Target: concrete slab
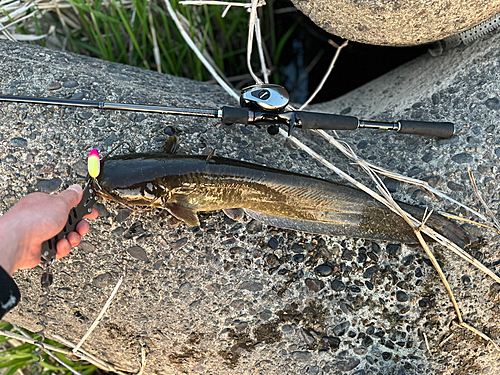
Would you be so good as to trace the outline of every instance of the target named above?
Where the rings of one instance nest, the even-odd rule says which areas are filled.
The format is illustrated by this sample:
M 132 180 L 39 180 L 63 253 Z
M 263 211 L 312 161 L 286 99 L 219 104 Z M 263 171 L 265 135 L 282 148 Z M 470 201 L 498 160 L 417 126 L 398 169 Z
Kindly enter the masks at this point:
M 126 278 L 105 318 L 84 345 L 85 349 L 134 373 L 139 370 L 143 345 L 148 351 L 146 374 L 252 374 L 447 374 L 498 373 L 498 353 L 482 339 L 467 331 L 453 329 L 454 311 L 434 269 L 418 247 L 330 236 L 318 236 L 267 227 L 246 219 L 239 224 L 219 213 L 203 214 L 199 230 L 172 224 L 167 213 L 157 210 L 134 213 L 106 200 L 83 243 L 65 259 L 55 263 L 55 282 L 47 302 L 41 297 L 39 268 L 15 274 L 23 295 L 22 303 L 5 318 L 35 332 L 41 329 L 44 319 L 46 336 L 60 335 L 77 343 L 95 318 L 121 274 Z M 500 103 L 498 34 L 465 50 L 454 50 L 438 58 L 424 57 L 335 101 L 313 108 L 386 121 L 399 118 L 456 121 L 459 134 L 448 141 L 361 130 L 342 135 L 361 156 L 384 167 L 427 180 L 467 204 L 477 205 L 465 173 L 470 165 L 486 200 L 497 214 L 500 197 L 498 192 L 500 147 L 498 122 Z M 268 136 L 264 130 L 240 127 L 218 127 L 215 120 L 21 104 L 0 104 L 1 212 L 31 191 L 59 191 L 66 184 L 84 181 L 87 151 L 95 147 L 105 153 L 122 140 L 132 141 L 139 151 L 158 150 L 169 134 L 177 133 L 184 153 L 208 153 L 215 147 L 217 154 L 335 180 L 335 176 L 281 138 Z M 235 103 L 218 87 L 79 56 L 0 41 L 0 91 L 5 94 L 74 97 L 82 99 L 211 108 Z M 467 321 L 498 341 L 498 285 L 454 255 L 435 247 Z M 476 239 L 485 238 L 485 244 L 469 250 L 494 270 L 499 260 L 499 238 L 494 233 L 467 228 Z M 322 140 L 308 133 L 296 132 L 301 139 L 339 165 L 366 181 L 360 172 Z M 449 203 L 434 202 L 419 189 L 393 183 L 396 198 L 411 203 L 431 203 L 437 209 L 453 209 Z M 332 273 L 323 272 L 322 264 L 330 264 Z M 438 345 L 453 332 L 453 337 L 442 346 Z

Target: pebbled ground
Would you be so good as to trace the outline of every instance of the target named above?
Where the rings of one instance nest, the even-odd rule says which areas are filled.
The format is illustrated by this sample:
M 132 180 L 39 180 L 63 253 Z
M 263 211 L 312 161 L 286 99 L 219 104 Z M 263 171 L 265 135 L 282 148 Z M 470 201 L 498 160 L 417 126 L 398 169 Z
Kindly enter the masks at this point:
M 55 282 L 47 302 L 40 296 L 40 268 L 15 274 L 23 296 L 21 304 L 5 318 L 31 330 L 40 331 L 44 320 L 46 336 L 58 334 L 76 343 L 94 320 L 121 274 L 125 280 L 103 321 L 86 342 L 83 348 L 134 373 L 139 371 L 142 346 L 148 348 L 146 374 L 399 374 L 498 374 L 498 352 L 476 335 L 452 327 L 456 316 L 437 275 L 420 247 L 330 236 L 319 236 L 272 228 L 250 220 L 235 222 L 216 212 L 202 215 L 199 229 L 175 224 L 166 211 L 132 212 L 107 200 L 98 204 L 100 215 L 79 247 L 55 265 Z M 448 141 L 376 131 L 358 131 L 341 135 L 360 156 L 386 168 L 428 181 L 453 197 L 477 208 L 477 203 L 467 178 L 467 167 L 471 167 L 485 199 L 498 216 L 499 202 L 500 119 L 499 53 L 498 34 L 467 49 L 453 50 L 438 58 L 423 57 L 335 101 L 312 109 L 381 120 L 414 119 L 455 121 L 459 133 Z M 336 180 L 335 176 L 282 138 L 269 136 L 264 129 L 219 126 L 216 120 L 24 104 L 0 104 L 0 199 L 3 213 L 23 196 L 33 191 L 58 192 L 68 184 L 85 181 L 87 153 L 95 146 L 104 154 L 125 139 L 139 151 L 158 150 L 171 133 L 179 136 L 182 153 L 208 154 L 215 148 L 216 154 Z M 70 54 L 0 41 L 0 90 L 3 94 L 51 96 L 90 100 L 212 108 L 236 104 L 218 87 Z M 449 252 L 434 246 L 467 321 L 499 342 L 498 302 L 500 286 Z M 468 251 L 495 271 L 500 263 L 498 235 L 465 225 L 476 242 L 484 242 Z M 419 188 L 387 181 L 397 200 L 468 214 L 443 201 L 436 202 Z M 299 131 L 295 134 L 334 163 L 367 182 L 363 174 L 317 136 Z M 453 337 L 443 345 L 438 345 L 453 332 Z M 430 351 L 426 348 L 424 333 L 428 340 Z

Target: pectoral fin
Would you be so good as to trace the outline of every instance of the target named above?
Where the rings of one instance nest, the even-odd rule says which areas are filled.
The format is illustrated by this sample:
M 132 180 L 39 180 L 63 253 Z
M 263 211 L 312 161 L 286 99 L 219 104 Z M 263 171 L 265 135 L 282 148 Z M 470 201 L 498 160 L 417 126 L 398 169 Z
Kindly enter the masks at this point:
M 243 218 L 244 214 L 244 210 L 241 208 L 235 208 L 231 209 L 223 209 L 223 212 L 230 218 L 236 221 L 240 221 Z
M 173 155 L 177 153 L 179 147 L 179 143 L 178 138 L 174 135 L 169 137 L 164 145 L 163 144 L 162 151 L 165 153 Z
M 163 207 L 171 213 L 176 218 L 183 221 L 190 226 L 199 226 L 200 224 L 196 211 L 192 210 L 192 209 L 181 206 L 174 203 L 166 203 Z

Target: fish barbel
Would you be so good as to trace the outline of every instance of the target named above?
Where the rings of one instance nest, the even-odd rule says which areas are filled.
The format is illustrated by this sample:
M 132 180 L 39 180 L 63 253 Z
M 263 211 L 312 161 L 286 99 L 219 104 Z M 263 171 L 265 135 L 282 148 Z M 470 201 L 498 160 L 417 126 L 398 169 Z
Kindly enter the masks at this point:
M 206 156 L 176 155 L 161 153 L 147 153 L 115 156 L 101 161 L 101 171 L 98 180 L 102 190 L 100 194 L 104 196 L 108 194 L 119 201 L 131 205 L 157 207 L 164 208 L 177 218 L 192 226 L 200 225 L 197 212 L 223 210 L 231 217 L 239 216 L 242 208 L 250 217 L 269 225 L 312 233 L 408 243 L 418 243 L 417 239 L 412 229 L 401 217 L 367 194 L 358 189 L 321 179 L 226 158 L 214 157 L 207 160 Z M 437 214 L 432 214 L 426 224 L 460 246 L 470 243 L 468 236 L 460 226 Z M 400 202 L 401 208 L 421 220 L 425 210 Z

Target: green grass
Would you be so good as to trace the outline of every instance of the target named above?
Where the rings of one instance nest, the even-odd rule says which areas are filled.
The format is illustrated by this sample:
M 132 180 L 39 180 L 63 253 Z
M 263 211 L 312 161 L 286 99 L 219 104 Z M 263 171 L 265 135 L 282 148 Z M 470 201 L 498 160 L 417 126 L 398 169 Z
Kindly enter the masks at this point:
M 28 343 L 21 343 L 0 335 L 0 370 L 5 371 L 3 375 L 13 375 L 21 368 L 25 374 L 52 374 L 54 373 L 68 375 L 72 375 L 72 372 L 64 367 L 36 346 Z M 97 367 L 81 361 L 72 361 L 66 358 L 64 354 L 60 353 L 52 353 L 69 366 L 83 375 L 89 375 L 97 372 Z M 13 327 L 9 322 L 0 321 L 0 329 L 7 331 L 14 331 Z M 44 343 L 62 348 L 66 347 L 52 340 L 45 339 Z M 36 339 L 40 339 L 40 337 L 32 333 L 28 333 L 32 337 Z
M 56 38 L 51 38 L 52 47 L 59 45 L 72 52 L 88 55 L 102 59 L 198 80 L 206 80 L 212 78 L 185 42 L 167 12 L 163 0 L 65 0 L 71 7 L 61 8 L 60 12 L 50 11 L 32 18 L 30 23 L 23 24 L 17 27 L 17 32 L 25 34 L 30 32 L 39 35 L 46 33 L 52 25 L 56 26 Z M 228 77 L 247 74 L 246 51 L 249 13 L 243 7 L 231 7 L 225 18 L 221 17 L 223 8 L 219 6 L 183 6 L 178 4 L 176 0 L 171 0 L 171 4 L 189 23 L 190 33 L 209 54 L 223 73 Z M 259 10 L 266 50 L 269 57 L 268 66 L 278 64 L 282 49 L 290 37 L 292 30 L 285 32 L 281 37 L 277 37 L 274 27 L 272 0 L 266 6 Z M 258 71 L 260 65 L 255 52 L 254 70 Z M 159 52 L 156 59 L 153 53 L 155 46 Z M 46 45 L 48 41 L 42 40 L 34 43 Z M 32 7 L 31 11 L 35 14 L 38 10 Z M 54 0 L 62 4 L 64 0 Z

